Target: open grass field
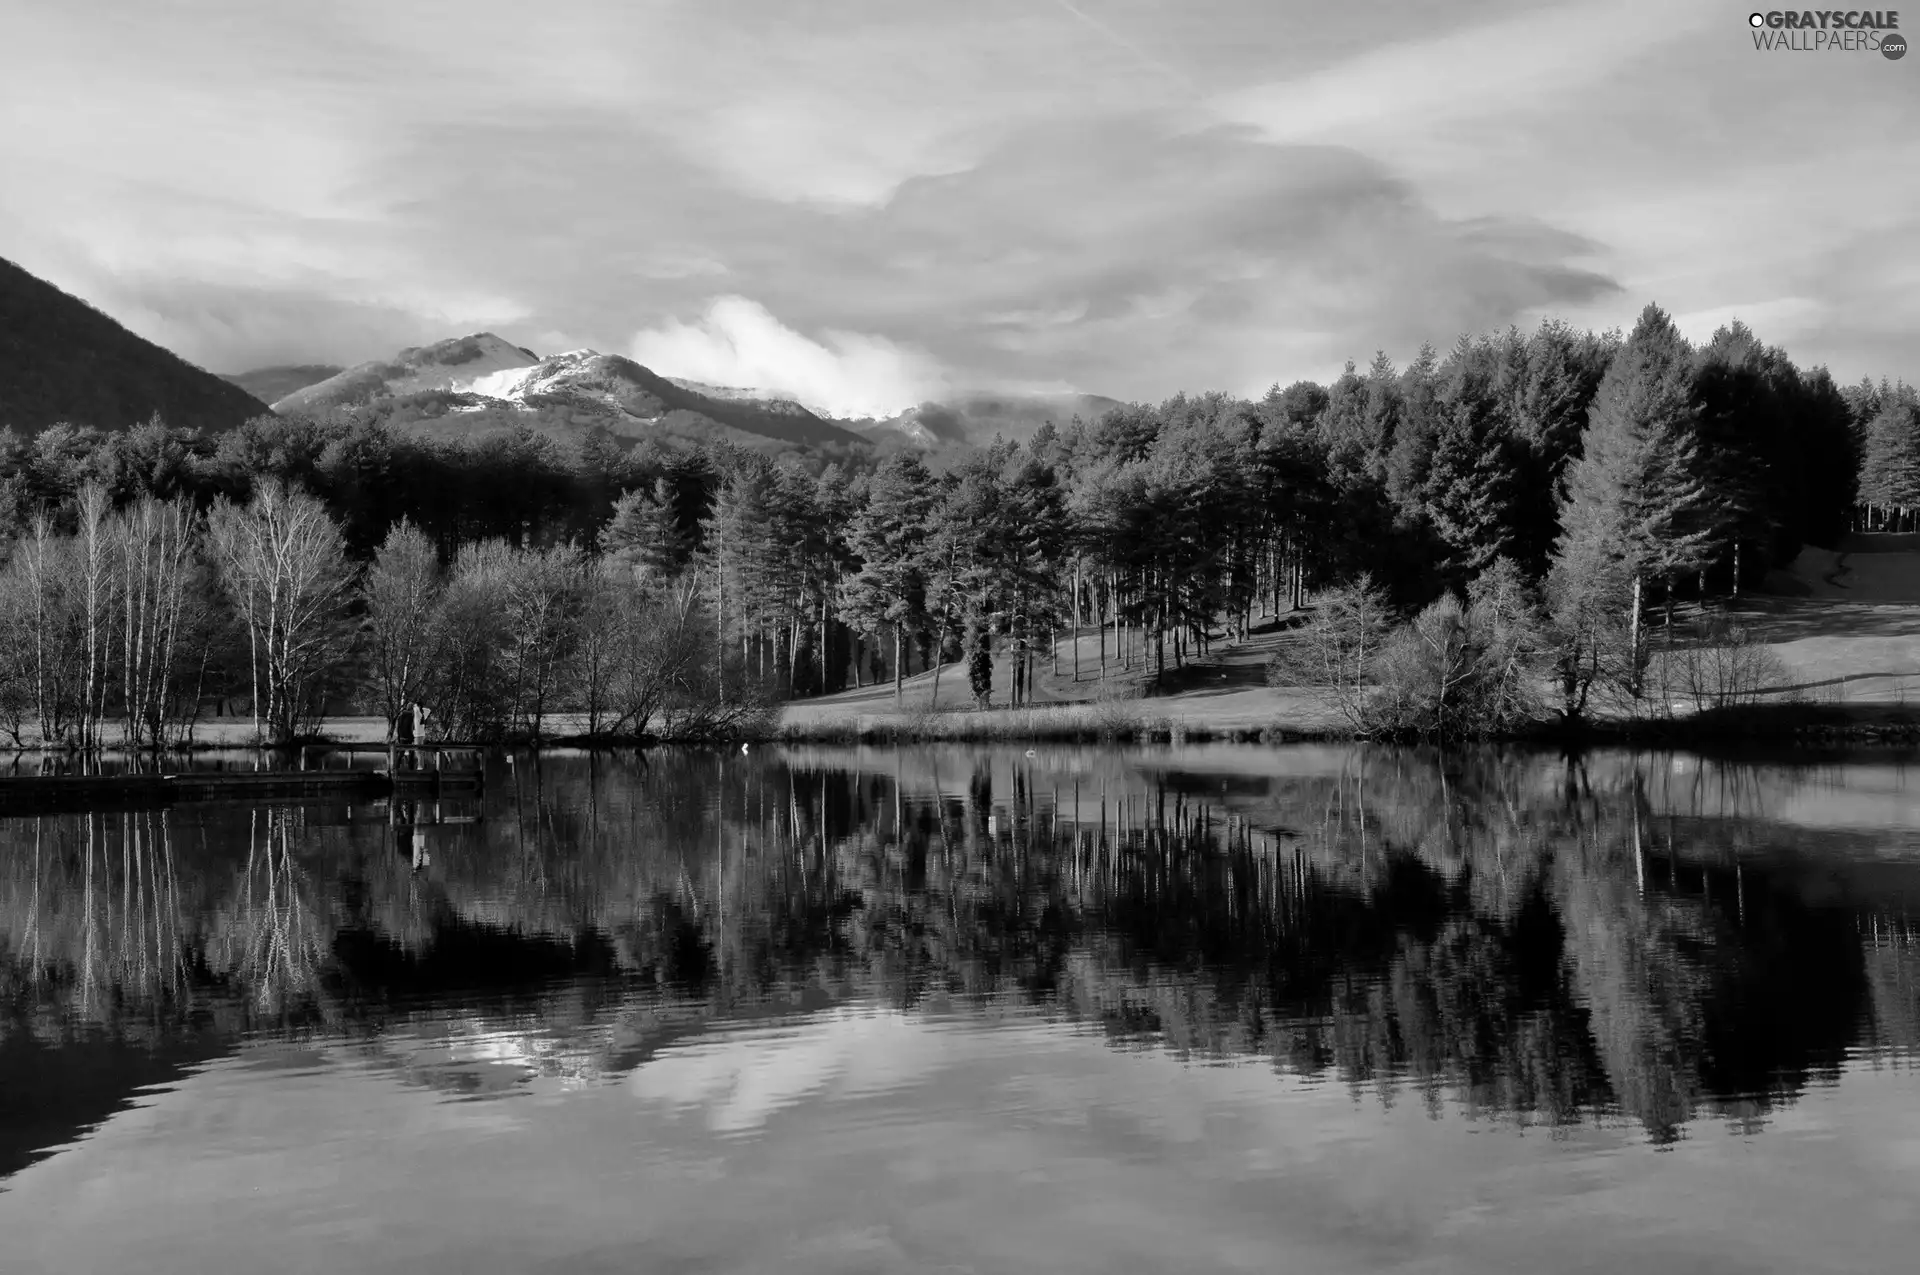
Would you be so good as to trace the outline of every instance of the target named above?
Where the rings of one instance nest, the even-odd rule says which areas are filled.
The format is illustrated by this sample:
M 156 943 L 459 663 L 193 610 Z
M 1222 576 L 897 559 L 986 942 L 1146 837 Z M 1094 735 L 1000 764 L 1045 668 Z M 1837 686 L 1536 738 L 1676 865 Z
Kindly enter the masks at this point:
M 1264 669 L 1294 617 L 1264 621 L 1246 643 L 1221 642 L 1177 672 L 1170 663 L 1165 683 L 1156 693 L 1138 660 L 1130 671 L 1111 666 L 1106 681 L 1099 678 L 1098 638 L 1079 636 L 1080 676 L 1072 676 L 1074 638 L 1061 639 L 1058 668 L 1044 662 L 1032 710 L 974 712 L 959 663 L 944 668 L 935 714 L 931 673 L 907 679 L 897 706 L 891 683 L 795 703 L 784 710 L 781 729 L 792 736 L 910 729 L 928 737 L 1041 737 L 1123 720 L 1164 729 L 1234 735 L 1257 731 L 1310 735 L 1339 730 L 1341 722 L 1317 692 L 1267 687 Z M 1726 613 L 1775 651 L 1789 675 L 1781 695 L 1825 706 L 1844 706 L 1877 718 L 1890 710 L 1920 707 L 1920 536 L 1854 535 L 1836 551 L 1807 548 L 1787 570 L 1774 572 L 1766 593 L 1744 595 Z M 1007 672 L 999 669 L 992 702 L 1004 705 L 1009 693 Z
M 1861 535 L 1849 538 L 1837 553 L 1808 547 L 1786 571 L 1774 573 L 1767 595 L 1744 598 L 1736 614 L 1773 649 L 1789 672 L 1792 692 L 1819 703 L 1873 705 L 1920 705 L 1920 536 Z
M 998 667 L 989 711 L 975 711 L 962 663 L 944 665 L 936 702 L 932 672 L 905 679 L 897 703 L 892 682 L 787 705 L 782 717 L 782 731 L 792 736 L 911 728 L 923 736 L 983 738 L 1063 735 L 1121 725 L 1187 733 L 1244 734 L 1265 731 L 1318 735 L 1338 728 L 1338 718 L 1314 691 L 1267 687 L 1264 668 L 1294 617 L 1263 621 L 1246 642 L 1215 642 L 1212 652 L 1176 668 L 1170 654 L 1164 683 L 1154 691 L 1149 669 L 1137 655 L 1130 668 L 1117 663 L 1110 645 L 1107 676 L 1101 677 L 1097 634 L 1079 636 L 1079 672 L 1074 670 L 1074 637 L 1060 639 L 1057 660 L 1040 661 L 1031 707 L 1016 711 L 1001 708 L 1011 697 L 1011 671 Z

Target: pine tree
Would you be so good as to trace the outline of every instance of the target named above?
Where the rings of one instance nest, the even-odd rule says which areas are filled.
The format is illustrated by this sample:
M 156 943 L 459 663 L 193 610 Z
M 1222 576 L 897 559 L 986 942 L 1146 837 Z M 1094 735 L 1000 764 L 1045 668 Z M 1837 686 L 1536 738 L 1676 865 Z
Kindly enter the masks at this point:
M 1716 532 L 1695 433 L 1698 413 L 1692 398 L 1693 354 L 1669 317 L 1658 306 L 1649 305 L 1606 373 L 1591 410 L 1580 459 L 1568 471 L 1554 591 L 1564 602 L 1587 589 L 1626 590 L 1629 596 L 1602 599 L 1602 605 L 1628 607 L 1632 689 L 1638 691 L 1644 587 L 1647 577 L 1666 578 L 1704 562 Z
M 1743 546 L 1767 544 L 1785 511 L 1783 500 L 1773 499 L 1787 431 L 1769 354 L 1746 325 L 1737 320 L 1717 330 L 1708 344 L 1698 352 L 1693 398 L 1700 408 L 1694 429 L 1699 440 L 1701 469 L 1707 478 L 1708 517 L 1738 564 Z
M 857 628 L 870 633 L 891 630 L 894 638 L 894 695 L 900 700 L 908 635 L 924 628 L 926 596 L 926 562 L 929 516 L 933 506 L 933 480 L 916 456 L 900 455 L 890 459 L 872 478 L 865 502 L 848 530 L 848 545 L 861 562 L 857 572 L 845 585 L 841 612 Z
M 1393 447 L 1396 432 L 1404 415 L 1405 405 L 1399 377 L 1385 351 L 1378 351 L 1367 372 L 1363 416 L 1365 445 L 1378 466 L 1384 467 L 1385 460 Z
M 1775 554 L 1779 561 L 1790 561 L 1804 542 L 1834 548 L 1851 528 L 1857 506 L 1861 443 L 1851 423 L 1851 413 L 1843 392 L 1824 366 L 1795 375 L 1782 388 L 1786 416 L 1792 428 L 1792 449 L 1785 466 L 1797 504 L 1796 517 L 1776 539 Z M 1792 366 L 1781 353 L 1779 361 L 1790 371 Z
M 1423 344 L 1418 356 L 1401 377 L 1402 413 L 1387 462 L 1388 487 L 1397 505 L 1411 513 L 1419 508 L 1443 409 L 1439 402 L 1441 373 L 1433 346 Z M 1462 348 L 1469 346 L 1464 336 L 1453 357 L 1460 358 Z
M 1880 413 L 1891 387 L 1884 379 L 1878 386 L 1870 377 L 1863 376 L 1861 380 L 1841 391 L 1847 405 L 1854 434 L 1863 450 L 1868 428 Z
M 1358 373 L 1353 360 L 1348 360 L 1341 375 L 1326 389 L 1324 405 L 1314 423 L 1335 450 L 1365 452 L 1368 440 L 1368 424 L 1366 412 L 1368 395 L 1368 380 Z
M 1511 556 L 1515 540 L 1514 525 L 1520 490 L 1516 448 L 1492 414 L 1469 409 L 1448 422 L 1437 437 L 1425 489 L 1424 504 L 1435 530 L 1450 548 L 1455 568 L 1471 576 L 1480 573 L 1496 560 Z
M 1882 512 L 1890 524 L 1896 524 L 1905 513 L 1920 508 L 1920 406 L 1890 395 L 1867 427 L 1859 484 L 1859 501 Z
M 1326 388 L 1312 381 L 1301 380 L 1292 383 L 1283 389 L 1276 384 L 1269 390 L 1261 405 L 1263 419 L 1276 423 L 1283 423 L 1298 429 L 1312 428 L 1327 410 L 1329 403 L 1329 394 Z
M 651 492 L 636 488 L 623 494 L 614 504 L 612 517 L 600 534 L 600 546 L 604 554 L 633 568 L 649 581 L 665 580 L 675 573 L 686 560 L 689 548 L 674 508 L 672 484 L 664 477 L 657 479 Z
M 1545 575 L 1560 531 L 1558 495 L 1566 469 L 1577 457 L 1592 401 L 1618 344 L 1614 338 L 1575 333 L 1564 323 L 1550 321 L 1522 340 L 1515 333 L 1501 345 L 1500 384 L 1511 429 L 1524 448 L 1514 556 L 1530 575 Z

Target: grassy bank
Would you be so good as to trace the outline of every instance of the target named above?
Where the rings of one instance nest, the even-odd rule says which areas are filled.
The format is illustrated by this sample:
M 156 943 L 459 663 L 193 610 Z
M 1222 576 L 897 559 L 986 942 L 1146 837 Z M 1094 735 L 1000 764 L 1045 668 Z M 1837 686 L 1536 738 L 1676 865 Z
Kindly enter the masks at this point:
M 868 714 L 784 724 L 776 738 L 786 743 L 954 743 L 1229 742 L 1250 743 L 1331 742 L 1353 739 L 1352 731 L 1322 712 L 1310 722 L 1275 720 L 1259 724 L 1214 721 L 1145 707 L 1134 712 L 1066 706 L 1013 712 Z M 1667 719 L 1610 718 L 1570 725 L 1549 720 L 1500 742 L 1528 742 L 1577 747 L 1618 745 L 1711 746 L 1756 742 L 1824 747 L 1836 744 L 1920 744 L 1920 712 L 1893 705 L 1776 703 L 1713 710 Z
M 1549 721 L 1526 733 L 1528 738 L 1559 743 L 1715 744 L 1750 739 L 1786 744 L 1920 742 L 1920 558 L 1915 537 L 1855 536 L 1835 551 L 1808 548 L 1787 571 L 1776 572 L 1768 594 L 1745 597 L 1724 616 L 1748 629 L 1777 659 L 1784 677 L 1760 705 L 1657 718 L 1606 717 L 1573 730 Z M 1266 686 L 1265 666 L 1299 617 L 1283 615 L 1260 624 L 1247 641 L 1218 643 L 1210 653 L 1154 680 L 1143 666 L 1100 668 L 1097 637 L 1063 638 L 1056 658 L 1042 665 L 1031 709 L 975 712 L 960 707 L 968 699 L 962 666 L 945 666 L 936 702 L 930 672 L 906 679 L 897 700 L 891 683 L 786 705 L 778 735 L 790 741 L 854 741 L 1331 740 L 1350 737 L 1345 723 L 1317 691 Z M 1004 703 L 1009 689 L 1004 674 L 995 682 L 994 699 Z
M 1267 686 L 1265 666 L 1301 616 L 1267 618 L 1246 641 L 1218 641 L 1210 652 L 1153 678 L 1139 655 L 1126 667 L 1092 631 L 1064 638 L 1039 668 L 1030 708 L 973 710 L 962 665 L 917 674 L 896 690 L 890 682 L 784 705 L 773 725 L 752 735 L 787 742 L 1259 742 L 1332 741 L 1351 737 L 1345 723 L 1318 691 Z M 1754 742 L 1791 746 L 1920 742 L 1920 556 L 1910 538 L 1861 536 L 1833 551 L 1809 549 L 1785 572 L 1776 572 L 1769 595 L 1747 597 L 1728 614 L 1776 656 L 1785 678 L 1759 705 L 1652 720 L 1608 717 L 1573 731 L 1547 722 L 1527 738 L 1570 745 L 1622 743 L 1683 746 Z M 323 722 L 317 743 L 359 749 L 384 747 L 384 723 L 376 717 L 334 717 Z M 245 749 L 254 743 L 251 717 L 202 721 L 195 730 L 195 750 Z M 550 715 L 545 744 L 570 747 L 629 746 L 642 741 L 588 738 L 583 714 Z M 998 670 L 992 701 L 1006 703 L 1011 689 L 1005 668 Z

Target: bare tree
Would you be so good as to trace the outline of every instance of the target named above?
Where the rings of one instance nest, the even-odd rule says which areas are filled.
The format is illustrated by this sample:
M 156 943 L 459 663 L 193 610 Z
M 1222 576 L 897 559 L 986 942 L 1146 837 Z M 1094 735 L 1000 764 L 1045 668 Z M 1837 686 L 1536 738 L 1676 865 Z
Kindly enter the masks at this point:
M 441 738 L 494 739 L 504 732 L 511 713 L 510 685 L 503 669 L 507 639 L 503 600 L 512 551 L 501 539 L 461 546 L 433 614 L 431 652 L 423 686 L 435 733 Z
M 185 502 L 156 500 L 148 495 L 109 521 L 117 569 L 122 635 L 121 685 L 128 743 L 158 748 L 168 742 L 170 711 L 176 699 L 174 681 L 177 648 L 183 614 L 187 610 L 186 589 L 193 567 L 195 517 Z
M 1269 685 L 1318 688 L 1355 730 L 1366 729 L 1367 701 L 1377 673 L 1377 664 L 1395 629 L 1394 619 L 1381 590 L 1364 574 L 1354 583 L 1322 594 L 1308 624 L 1277 655 L 1268 669 Z
M 429 539 L 404 518 L 390 529 L 366 576 L 365 585 L 368 674 L 387 725 L 387 743 L 401 742 L 413 705 L 423 699 L 436 610 L 442 590 L 437 556 Z
M 175 706 L 171 714 L 175 732 L 180 739 L 191 742 L 205 696 L 224 690 L 235 684 L 240 651 L 246 644 L 237 615 L 224 603 L 216 570 L 200 556 L 189 564 L 175 640 Z
M 7 646 L 0 654 L 8 665 L 21 720 L 15 725 L 23 730 L 26 718 L 31 718 L 43 743 L 78 743 L 84 712 L 86 646 L 77 589 L 80 574 L 77 542 L 54 534 L 50 520 L 43 514 L 33 520 L 29 535 L 19 540 L 0 580 L 0 612 L 5 618 L 0 633 Z
M 221 500 L 208 515 L 209 541 L 224 582 L 248 634 L 256 732 L 283 743 L 317 726 L 329 680 L 345 657 L 350 631 L 349 611 L 353 583 L 341 532 L 318 501 L 270 480 L 244 509 Z
M 79 583 L 84 661 L 79 741 L 83 748 L 99 747 L 108 691 L 108 619 L 113 610 L 115 583 L 108 521 L 110 505 L 106 491 L 99 483 L 89 481 L 79 490 L 77 501 L 79 528 Z
M 515 711 L 520 727 L 536 740 L 542 735 L 545 716 L 558 688 L 560 671 L 569 659 L 578 633 L 584 562 L 579 550 L 572 545 L 511 553 L 503 581 L 508 633 L 508 659 Z
M 608 562 L 605 570 L 592 575 L 582 617 L 576 660 L 590 733 L 640 736 L 664 724 L 670 700 L 685 700 L 690 685 L 707 682 L 708 636 L 694 606 L 698 585 L 692 581 L 664 582 L 619 562 Z
M 582 575 L 574 671 L 579 703 L 586 713 L 587 734 L 596 737 L 607 724 L 615 673 L 621 653 L 629 641 L 637 615 L 631 597 L 639 591 L 633 567 L 604 557 Z

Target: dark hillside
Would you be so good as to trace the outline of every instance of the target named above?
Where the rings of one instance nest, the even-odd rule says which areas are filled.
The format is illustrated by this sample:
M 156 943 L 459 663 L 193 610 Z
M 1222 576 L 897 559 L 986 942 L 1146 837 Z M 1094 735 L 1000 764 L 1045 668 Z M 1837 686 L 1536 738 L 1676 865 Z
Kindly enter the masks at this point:
M 0 425 L 33 434 L 57 422 L 124 430 L 159 414 L 171 425 L 213 431 L 226 430 L 269 410 L 264 402 L 231 383 L 134 334 L 107 315 L 6 260 L 0 258 Z

